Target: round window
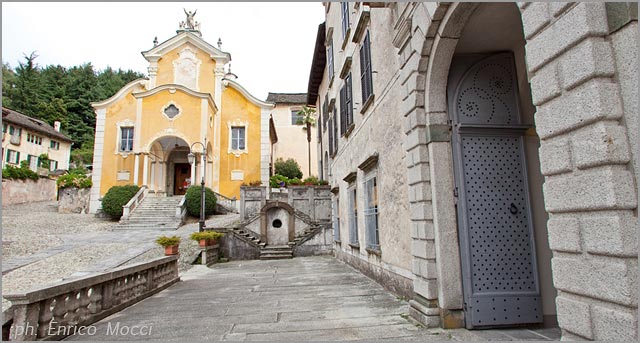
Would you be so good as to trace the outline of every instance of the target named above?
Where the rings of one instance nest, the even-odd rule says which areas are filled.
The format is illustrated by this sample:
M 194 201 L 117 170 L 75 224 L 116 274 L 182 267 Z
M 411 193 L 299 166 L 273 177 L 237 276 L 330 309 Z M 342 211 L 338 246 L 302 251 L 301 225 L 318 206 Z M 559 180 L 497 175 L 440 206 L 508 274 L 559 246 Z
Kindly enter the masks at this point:
M 278 228 L 282 227 L 282 221 L 280 219 L 276 219 L 272 222 L 272 226 L 276 228 Z

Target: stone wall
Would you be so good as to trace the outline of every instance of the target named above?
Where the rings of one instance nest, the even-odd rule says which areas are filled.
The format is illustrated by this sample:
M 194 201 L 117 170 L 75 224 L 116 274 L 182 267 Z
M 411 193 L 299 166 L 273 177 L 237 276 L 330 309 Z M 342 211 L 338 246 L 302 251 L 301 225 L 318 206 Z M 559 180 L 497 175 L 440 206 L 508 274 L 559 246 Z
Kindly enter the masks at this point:
M 260 255 L 260 251 L 255 247 L 237 238 L 232 234 L 228 233 L 218 241 L 219 247 L 219 254 L 223 257 L 227 258 L 230 260 L 246 260 L 259 259 Z
M 48 178 L 40 178 L 36 181 L 30 179 L 24 180 L 2 179 L 2 206 L 35 202 L 56 200 L 56 192 L 57 190 L 56 181 Z
M 535 125 L 540 141 L 540 168 L 544 177 L 544 200 L 549 219 L 547 224 L 549 245 L 553 252 L 552 267 L 553 282 L 558 291 L 556 302 L 558 320 L 564 339 L 638 340 L 637 293 L 637 187 L 638 183 L 637 160 L 638 77 L 637 72 L 637 6 L 627 4 L 581 3 L 518 3 L 526 41 L 526 63 L 533 104 L 536 108 Z M 425 197 L 410 197 L 412 246 L 415 298 L 422 303 L 412 306 L 412 316 L 427 325 L 445 325 L 447 309 L 459 308 L 461 293 L 450 267 L 459 267 L 455 222 L 446 222 L 447 206 L 447 185 L 452 170 L 446 163 L 451 155 L 447 123 L 448 118 L 445 94 L 450 61 L 466 22 L 479 5 L 471 3 L 409 3 L 398 5 L 397 12 L 400 16 L 394 41 L 401 64 L 402 112 L 405 124 L 409 193 Z
M 81 189 L 75 188 L 63 188 L 58 191 L 58 213 L 89 213 L 90 195 L 90 188 Z
M 330 186 L 289 186 L 288 191 L 288 202 L 293 208 L 306 214 L 313 220 L 322 221 L 330 221 L 331 217 L 331 207 Z
M 305 256 L 322 255 L 333 254 L 333 230 L 329 227 L 323 227 L 321 232 L 317 234 L 313 237 L 307 241 L 300 245 L 295 247 L 294 256 Z
M 259 212 L 266 203 L 266 187 L 264 186 L 255 187 L 241 186 L 240 189 L 240 211 L 241 219 L 247 219 L 251 214 Z

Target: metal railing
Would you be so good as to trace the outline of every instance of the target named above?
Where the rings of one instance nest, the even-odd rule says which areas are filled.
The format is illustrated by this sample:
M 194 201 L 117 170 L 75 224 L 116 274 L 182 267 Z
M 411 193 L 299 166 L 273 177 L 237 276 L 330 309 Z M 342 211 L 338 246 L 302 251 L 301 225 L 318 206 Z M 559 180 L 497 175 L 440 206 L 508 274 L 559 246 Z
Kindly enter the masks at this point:
M 5 313 L 3 324 L 3 340 L 60 340 L 81 327 L 85 327 L 150 296 L 166 288 L 180 280 L 178 274 L 178 256 L 170 256 L 119 268 L 96 275 L 61 283 L 53 286 L 45 287 L 24 293 L 3 295 L 13 304 Z

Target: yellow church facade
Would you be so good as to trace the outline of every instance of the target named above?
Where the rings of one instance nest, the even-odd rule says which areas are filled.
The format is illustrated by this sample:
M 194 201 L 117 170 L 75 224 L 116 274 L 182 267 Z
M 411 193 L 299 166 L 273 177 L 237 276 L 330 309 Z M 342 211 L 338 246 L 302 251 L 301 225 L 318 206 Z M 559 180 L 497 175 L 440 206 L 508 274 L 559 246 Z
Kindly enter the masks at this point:
M 229 72 L 230 54 L 222 51 L 220 41 L 217 48 L 203 40 L 197 26 L 183 27 L 175 36 L 141 54 L 149 63 L 147 78 L 135 80 L 125 86 L 109 99 L 92 104 L 96 114 L 96 128 L 93 170 L 93 186 L 91 192 L 91 211 L 95 212 L 101 207 L 100 200 L 112 186 L 133 184 L 146 187 L 150 193 L 160 196 L 183 195 L 188 184 L 199 184 L 204 176 L 205 186 L 227 197 L 238 197 L 241 184 L 257 181 L 268 184 L 271 143 L 269 125 L 269 117 L 274 104 L 257 99 L 238 83 L 234 74 Z M 190 151 L 197 155 L 197 163 L 190 165 L 187 158 Z M 206 149 L 206 162 L 204 158 L 203 149 Z

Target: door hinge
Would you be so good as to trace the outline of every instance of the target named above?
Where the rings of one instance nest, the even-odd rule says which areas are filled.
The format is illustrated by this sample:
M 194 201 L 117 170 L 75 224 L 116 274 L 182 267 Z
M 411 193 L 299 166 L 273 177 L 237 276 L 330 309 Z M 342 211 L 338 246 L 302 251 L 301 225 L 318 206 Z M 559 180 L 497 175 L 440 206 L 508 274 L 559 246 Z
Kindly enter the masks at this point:
M 463 304 L 463 311 L 466 312 L 467 312 L 467 304 L 465 301 Z
M 455 187 L 453 192 L 454 196 L 454 197 L 458 197 L 458 187 Z

